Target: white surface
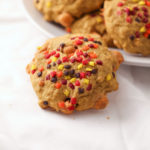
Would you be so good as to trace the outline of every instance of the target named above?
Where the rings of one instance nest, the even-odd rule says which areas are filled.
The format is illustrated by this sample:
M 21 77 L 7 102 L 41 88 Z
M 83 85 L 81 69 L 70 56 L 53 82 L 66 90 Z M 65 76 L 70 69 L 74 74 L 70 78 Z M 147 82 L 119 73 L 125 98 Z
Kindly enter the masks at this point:
M 150 134 L 150 68 L 132 67 L 122 65 L 118 73 L 118 80 L 120 84 L 120 90 L 109 95 L 110 104 L 106 109 L 101 111 L 91 110 L 82 112 L 67 116 L 53 112 L 41 110 L 37 104 L 37 98 L 33 90 L 29 80 L 29 77 L 25 71 L 26 64 L 30 62 L 38 45 L 43 43 L 47 38 L 32 25 L 26 18 L 19 4 L 19 0 L 0 0 L 0 47 L 1 51 L 0 60 L 0 150 L 150 150 L 150 143 L 149 145 Z M 105 118 L 109 116 L 109 121 Z
M 52 34 L 56 36 L 58 36 L 66 34 L 66 32 L 59 26 L 57 26 L 51 23 L 49 23 L 45 21 L 44 21 L 43 17 L 35 8 L 33 4 L 32 0 L 20 0 L 22 1 L 26 16 L 27 16 L 32 23 L 48 37 L 52 35 Z M 150 57 L 143 57 L 138 55 L 134 55 L 128 54 L 128 53 L 121 50 L 117 49 L 119 51 L 123 54 L 124 58 L 125 59 L 124 64 L 137 66 L 141 66 L 150 67 Z

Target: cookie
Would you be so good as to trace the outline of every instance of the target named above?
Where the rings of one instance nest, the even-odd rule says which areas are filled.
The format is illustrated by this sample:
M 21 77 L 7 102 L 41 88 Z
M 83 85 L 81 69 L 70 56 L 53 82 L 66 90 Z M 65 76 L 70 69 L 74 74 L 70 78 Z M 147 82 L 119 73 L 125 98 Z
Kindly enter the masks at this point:
M 119 48 L 123 48 L 126 51 L 130 53 L 136 54 L 140 54 L 145 56 L 150 55 L 150 2 L 147 0 L 106 0 L 104 4 L 104 14 L 107 31 L 111 36 L 114 41 L 115 45 Z
M 80 16 L 84 14 L 92 11 L 98 9 L 103 2 L 105 0 L 94 0 L 94 2 L 93 4 L 93 0 L 34 0 L 34 4 L 37 9 L 44 15 L 44 19 L 48 21 L 54 21 L 61 24 L 62 25 L 66 27 L 66 26 L 70 26 L 72 22 L 73 22 L 75 18 L 79 18 Z
M 109 35 L 107 34 L 106 30 L 105 23 L 103 15 L 103 11 L 101 8 L 101 12 L 99 11 L 93 12 L 89 14 L 84 15 L 84 16 L 79 19 L 78 19 L 72 24 L 70 28 L 72 33 L 96 33 L 100 35 L 101 35 L 102 39 L 106 42 L 107 46 L 111 47 L 115 47 L 113 43 L 113 41 Z
M 122 55 L 118 52 L 113 51 L 109 51 L 105 45 L 99 37 L 95 35 L 79 34 L 70 34 L 60 37 L 54 38 L 49 40 L 41 47 L 39 47 L 31 63 L 27 67 L 27 72 L 29 73 L 32 85 L 38 97 L 39 101 L 39 105 L 43 108 L 51 108 L 54 110 L 62 112 L 66 114 L 70 114 L 75 110 L 79 111 L 86 110 L 92 108 L 98 109 L 102 109 L 106 107 L 108 103 L 108 100 L 106 96 L 107 93 L 118 89 L 118 84 L 116 80 L 116 71 L 123 60 Z

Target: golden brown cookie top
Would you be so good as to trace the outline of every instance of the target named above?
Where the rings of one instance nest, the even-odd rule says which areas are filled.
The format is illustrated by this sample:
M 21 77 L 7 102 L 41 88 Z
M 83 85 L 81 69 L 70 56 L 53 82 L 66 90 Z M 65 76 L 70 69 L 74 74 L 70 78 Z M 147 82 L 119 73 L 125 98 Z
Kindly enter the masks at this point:
M 131 53 L 140 53 L 144 55 L 149 55 L 150 53 L 150 5 L 150 1 L 146 0 L 106 0 L 105 5 L 105 19 L 108 32 L 109 32 L 114 40 L 115 44 L 119 46 L 118 47 L 122 48 Z
M 64 111 L 64 109 L 70 111 L 76 109 L 83 110 L 94 106 L 97 101 L 108 92 L 116 89 L 118 86 L 115 76 L 115 72 L 118 67 L 120 63 L 118 57 L 115 53 L 109 51 L 105 45 L 98 36 L 93 35 L 73 34 L 64 36 L 48 40 L 43 46 L 39 48 L 32 62 L 28 65 L 27 69 L 30 74 L 32 84 L 35 91 L 39 98 L 41 104 L 42 101 L 42 108 L 44 105 L 54 108 L 54 109 Z
M 99 10 L 101 11 L 97 11 L 87 14 L 76 20 L 74 22 L 71 26 L 70 29 L 68 27 L 67 30 L 68 32 L 68 28 L 71 33 L 94 33 L 100 35 L 107 45 L 107 46 L 111 47 L 115 47 L 113 43 L 113 41 L 109 35 L 107 34 L 106 29 L 103 13 L 103 9 Z
M 89 14 L 87 14 L 80 18 L 75 21 L 74 22 L 71 27 L 71 32 L 74 33 L 100 33 L 98 34 L 102 35 L 106 33 L 105 23 L 104 22 L 104 18 L 102 14 L 102 12 L 98 11 L 94 12 L 93 12 Z
M 34 0 L 35 7 L 40 11 L 43 13 L 45 19 L 49 21 L 54 21 L 59 23 L 63 25 L 64 26 L 68 26 L 73 22 L 74 18 L 77 18 L 86 13 L 93 11 L 97 9 L 99 9 L 100 5 L 102 4 L 104 0 L 94 0 L 94 3 L 93 0 Z
M 141 0 L 129 0 L 123 1 L 125 0 L 119 0 L 119 3 L 118 1 L 117 6 L 118 8 L 116 14 L 117 12 L 118 17 L 120 17 L 124 16 L 125 18 L 125 22 L 129 24 L 132 24 L 136 22 L 136 24 L 138 27 L 134 33 L 133 31 L 133 35 L 132 33 L 129 38 L 133 41 L 136 38 L 144 37 L 145 38 L 149 38 L 150 40 L 150 19 L 149 21 L 150 13 L 150 1 L 146 0 L 145 1 Z

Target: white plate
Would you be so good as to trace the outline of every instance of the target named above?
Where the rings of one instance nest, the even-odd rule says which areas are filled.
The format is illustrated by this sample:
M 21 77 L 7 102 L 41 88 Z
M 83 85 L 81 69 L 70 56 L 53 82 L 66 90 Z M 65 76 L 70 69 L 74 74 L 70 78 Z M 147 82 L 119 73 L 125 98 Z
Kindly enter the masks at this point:
M 66 34 L 66 31 L 61 27 L 52 23 L 51 23 L 44 21 L 42 16 L 35 8 L 33 4 L 33 0 L 22 0 L 22 1 L 24 8 L 25 11 L 27 16 L 29 19 L 35 26 L 49 37 L 56 36 L 58 36 Z M 117 49 L 114 49 L 120 51 L 123 55 L 125 60 L 124 63 L 124 64 L 137 66 L 141 66 L 150 67 L 150 57 L 144 57 L 137 55 L 132 55 L 125 52 L 121 50 Z

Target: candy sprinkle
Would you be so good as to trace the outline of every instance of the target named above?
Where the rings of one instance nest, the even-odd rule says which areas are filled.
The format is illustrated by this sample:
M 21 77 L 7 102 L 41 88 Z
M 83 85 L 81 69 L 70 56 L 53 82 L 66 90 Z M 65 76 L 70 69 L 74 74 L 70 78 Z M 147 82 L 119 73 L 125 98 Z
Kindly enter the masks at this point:
M 55 85 L 56 88 L 59 89 L 61 88 L 61 83 L 57 82 Z
M 68 89 L 64 90 L 65 97 L 66 95 L 68 98 L 69 95 L 69 91 L 67 90 Z
M 107 81 L 110 81 L 112 77 L 111 74 L 108 74 L 106 78 Z

